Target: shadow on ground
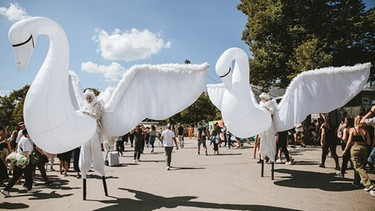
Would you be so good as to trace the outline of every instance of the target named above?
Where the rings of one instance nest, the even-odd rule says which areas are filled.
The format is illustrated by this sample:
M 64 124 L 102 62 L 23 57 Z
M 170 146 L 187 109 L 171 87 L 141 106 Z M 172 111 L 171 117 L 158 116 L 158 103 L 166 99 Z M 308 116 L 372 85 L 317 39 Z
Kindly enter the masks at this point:
M 25 209 L 29 208 L 29 205 L 21 203 L 15 203 L 4 202 L 0 203 L 0 209 L 5 210 L 20 209 Z
M 295 209 L 289 209 L 278 207 L 258 205 L 234 204 L 224 204 L 207 202 L 191 201 L 198 198 L 195 196 L 188 196 L 166 197 L 158 196 L 148 193 L 140 191 L 130 189 L 122 188 L 118 188 L 121 190 L 127 191 L 135 194 L 135 199 L 121 198 L 113 197 L 112 196 L 113 200 L 103 200 L 99 202 L 111 205 L 96 210 L 127 210 L 139 210 L 148 211 L 155 210 L 163 208 L 179 208 L 183 209 L 183 207 L 197 208 L 221 210 L 254 210 L 265 211 L 269 210 L 276 211 L 280 210 L 290 211 Z
M 327 191 L 349 191 L 357 189 L 352 183 L 352 179 L 342 178 L 335 177 L 335 173 L 322 173 L 316 172 L 295 170 L 289 169 L 275 169 L 275 177 L 281 180 L 279 180 L 274 182 L 275 186 L 276 185 L 282 186 L 290 188 L 301 188 L 305 189 L 308 188 L 315 189 L 319 189 Z M 281 176 L 276 174 L 278 173 L 287 174 L 287 176 Z

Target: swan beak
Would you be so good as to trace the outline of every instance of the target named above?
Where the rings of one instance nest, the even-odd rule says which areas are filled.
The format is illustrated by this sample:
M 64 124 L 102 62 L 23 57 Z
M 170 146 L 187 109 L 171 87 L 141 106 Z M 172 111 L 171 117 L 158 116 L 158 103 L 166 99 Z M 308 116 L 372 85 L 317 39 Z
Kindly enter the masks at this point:
M 22 43 L 17 44 L 13 44 L 13 51 L 15 56 L 17 68 L 20 70 L 24 70 L 27 66 L 29 62 L 33 52 L 34 46 L 34 41 L 32 35 L 31 35 L 29 39 Z

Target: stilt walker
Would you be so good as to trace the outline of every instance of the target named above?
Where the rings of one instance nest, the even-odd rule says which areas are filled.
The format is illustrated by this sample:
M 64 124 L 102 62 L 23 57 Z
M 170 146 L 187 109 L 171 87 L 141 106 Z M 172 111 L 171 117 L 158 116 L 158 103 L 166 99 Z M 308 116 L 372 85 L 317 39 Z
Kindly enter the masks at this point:
M 274 167 L 276 151 L 276 131 L 274 125 L 272 120 L 270 128 L 265 131 L 261 134 L 260 135 L 260 152 L 262 163 L 261 168 L 261 175 L 263 178 L 264 172 L 264 160 L 267 156 L 270 161 L 272 166 L 271 167 L 271 178 L 273 181 L 274 177 Z M 268 93 L 262 93 L 259 96 L 261 100 L 259 104 L 261 108 L 262 107 L 266 109 L 266 110 L 270 112 L 272 119 L 277 105 L 275 101 L 271 100 L 270 101 L 270 97 Z
M 104 159 L 101 151 L 100 144 L 100 137 L 102 130 L 101 118 L 103 113 L 103 106 L 100 102 L 96 101 L 95 95 L 93 91 L 88 89 L 84 92 L 84 96 L 88 104 L 83 108 L 83 113 L 88 115 L 93 118 L 97 120 L 97 129 L 92 138 L 81 147 L 79 162 L 79 166 L 82 174 L 83 182 L 83 200 L 86 200 L 87 190 L 87 172 L 91 169 L 91 162 L 95 170 L 101 174 L 105 195 L 108 196 L 107 187 L 105 178 L 104 165 Z

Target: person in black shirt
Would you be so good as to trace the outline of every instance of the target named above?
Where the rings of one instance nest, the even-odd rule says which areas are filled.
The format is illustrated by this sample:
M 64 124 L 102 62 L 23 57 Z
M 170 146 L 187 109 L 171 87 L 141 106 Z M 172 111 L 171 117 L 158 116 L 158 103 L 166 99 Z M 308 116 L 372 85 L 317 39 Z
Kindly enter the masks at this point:
M 200 145 L 203 145 L 203 147 L 205 150 L 206 157 L 208 155 L 207 151 L 206 140 L 206 135 L 208 135 L 209 134 L 208 129 L 204 126 L 202 126 L 201 122 L 198 122 L 198 135 L 197 133 L 198 148 L 197 155 L 200 155 Z
M 184 130 L 183 126 L 179 123 L 178 122 L 177 133 L 177 137 L 180 148 L 183 148 L 184 146 Z

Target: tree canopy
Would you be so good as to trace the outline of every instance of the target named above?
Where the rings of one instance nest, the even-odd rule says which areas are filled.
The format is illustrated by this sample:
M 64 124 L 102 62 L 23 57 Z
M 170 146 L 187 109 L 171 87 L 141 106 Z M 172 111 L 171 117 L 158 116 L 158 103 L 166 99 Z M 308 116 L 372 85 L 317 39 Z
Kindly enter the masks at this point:
M 202 93 L 202 95 L 191 105 L 187 108 L 180 112 L 170 118 L 169 117 L 169 122 L 175 123 L 179 122 L 184 123 L 194 124 L 202 120 L 208 121 L 219 120 L 221 119 L 221 114 L 219 110 L 213 105 L 209 99 L 208 95 L 206 93 Z
M 9 126 L 12 128 L 15 128 L 18 122 L 22 122 L 23 120 L 23 107 L 26 94 L 29 89 L 30 85 L 25 85 L 24 87 L 18 90 L 14 90 L 7 96 L 0 96 L 0 125 L 4 127 Z
M 250 80 L 252 84 L 261 86 L 266 90 L 271 86 L 287 87 L 292 79 L 299 73 L 309 70 L 329 66 L 353 65 L 357 63 L 375 62 L 375 8 L 365 11 L 365 4 L 360 0 L 348 0 L 344 1 L 332 0 L 307 0 L 303 1 L 295 0 L 242 0 L 237 8 L 247 16 L 248 20 L 241 38 L 248 44 L 253 56 L 250 61 L 251 76 Z

